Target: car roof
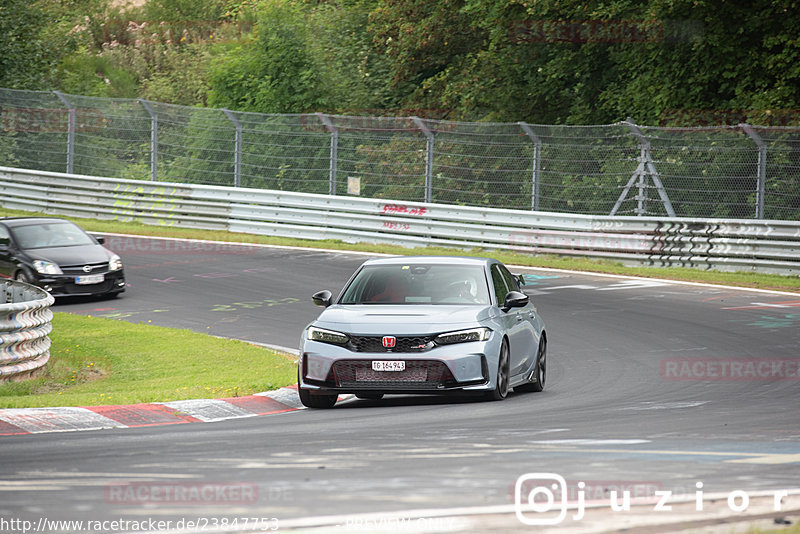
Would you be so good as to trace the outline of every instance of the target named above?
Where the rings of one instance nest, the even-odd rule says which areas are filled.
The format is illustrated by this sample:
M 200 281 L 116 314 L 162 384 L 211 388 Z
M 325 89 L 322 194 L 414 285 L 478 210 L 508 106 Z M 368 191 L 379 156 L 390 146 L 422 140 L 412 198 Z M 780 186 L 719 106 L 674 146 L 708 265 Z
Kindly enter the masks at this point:
M 499 261 L 489 258 L 452 256 L 396 256 L 385 258 L 376 258 L 365 261 L 364 265 L 396 265 L 419 264 L 460 265 L 469 265 L 484 266 L 488 264 L 499 263 Z
M 71 222 L 64 219 L 51 217 L 10 217 L 6 218 L 0 218 L 0 223 L 2 223 L 9 227 L 13 227 L 44 223 L 63 222 L 67 223 Z

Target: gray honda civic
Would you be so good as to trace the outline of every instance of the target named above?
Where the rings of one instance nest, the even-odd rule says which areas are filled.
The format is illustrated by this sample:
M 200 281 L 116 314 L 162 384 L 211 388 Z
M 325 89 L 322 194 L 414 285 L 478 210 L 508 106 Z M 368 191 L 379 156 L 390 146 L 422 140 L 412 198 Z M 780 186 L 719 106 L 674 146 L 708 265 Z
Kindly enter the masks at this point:
M 547 336 L 544 323 L 534 306 L 520 288 L 521 277 L 512 275 L 503 264 L 493 259 L 455 257 L 406 256 L 368 260 L 357 269 L 336 300 L 327 289 L 312 296 L 314 303 L 325 308 L 318 318 L 304 329 L 301 340 L 298 373 L 298 388 L 301 402 L 309 408 L 332 408 L 341 394 L 349 393 L 364 399 L 380 399 L 386 394 L 479 394 L 490 400 L 503 400 L 512 387 L 515 391 L 542 391 L 545 385 Z

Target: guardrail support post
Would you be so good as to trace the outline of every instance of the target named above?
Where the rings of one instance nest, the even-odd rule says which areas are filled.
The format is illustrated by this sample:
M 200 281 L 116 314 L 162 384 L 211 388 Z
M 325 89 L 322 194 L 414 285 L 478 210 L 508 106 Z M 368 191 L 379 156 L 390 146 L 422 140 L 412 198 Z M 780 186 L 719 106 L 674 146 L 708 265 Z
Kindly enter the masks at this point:
M 765 196 L 766 174 L 767 146 L 759 134 L 748 124 L 744 123 L 739 125 L 744 131 L 758 147 L 757 178 L 757 192 L 755 216 L 756 219 L 764 219 Z
M 534 143 L 533 164 L 532 178 L 531 201 L 531 209 L 536 212 L 539 208 L 539 202 L 540 164 L 542 143 L 540 139 L 526 122 L 519 122 L 518 123 L 525 133 Z
M 241 187 L 241 169 L 242 147 L 242 125 L 232 111 L 223 108 L 222 111 L 230 121 L 234 124 L 235 130 L 235 142 L 234 165 L 234 187 Z
M 74 166 L 74 157 L 76 113 L 74 105 L 67 99 L 65 95 L 57 91 L 53 91 L 53 95 L 54 93 L 68 109 L 68 128 L 67 151 L 66 173 L 73 174 Z
M 333 124 L 329 117 L 320 112 L 315 113 L 331 134 L 330 147 L 329 181 L 329 195 L 336 195 L 337 189 L 338 148 L 338 130 Z
M 151 118 L 151 156 L 150 160 L 151 170 L 151 181 L 157 181 L 157 169 L 158 147 L 158 115 L 152 107 L 149 102 L 143 99 L 138 99 L 139 102 L 149 114 Z
M 424 202 L 428 203 L 432 202 L 432 180 L 433 162 L 434 140 L 434 134 L 427 126 L 423 120 L 416 116 L 411 116 L 413 121 L 426 137 L 427 141 L 426 149 L 425 188 L 425 195 Z

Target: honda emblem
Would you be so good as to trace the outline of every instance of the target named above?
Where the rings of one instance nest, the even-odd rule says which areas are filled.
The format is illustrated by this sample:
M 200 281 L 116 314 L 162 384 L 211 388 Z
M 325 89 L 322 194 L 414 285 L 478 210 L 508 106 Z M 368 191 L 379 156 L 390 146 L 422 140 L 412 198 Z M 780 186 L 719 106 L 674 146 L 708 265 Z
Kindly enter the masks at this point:
M 394 348 L 396 345 L 396 338 L 393 336 L 385 336 L 383 337 L 382 338 L 382 343 L 383 347 L 388 348 Z

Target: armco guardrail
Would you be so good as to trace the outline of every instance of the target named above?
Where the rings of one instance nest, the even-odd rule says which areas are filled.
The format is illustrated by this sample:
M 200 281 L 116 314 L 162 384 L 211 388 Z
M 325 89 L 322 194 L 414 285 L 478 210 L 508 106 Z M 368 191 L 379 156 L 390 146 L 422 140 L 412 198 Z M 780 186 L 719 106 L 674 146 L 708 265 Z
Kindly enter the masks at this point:
M 52 330 L 51 322 L 53 317 L 50 307 L 54 302 L 54 298 L 44 290 L 25 283 L 5 280 L 0 282 L 0 381 L 15 380 L 33 376 L 45 366 L 49 359 L 50 340 L 48 336 Z
M 404 246 L 438 245 L 451 247 L 500 249 L 539 254 L 555 254 L 617 259 L 628 264 L 742 270 L 800 274 L 800 221 L 774 221 L 594 216 L 458 206 L 227 187 L 112 179 L 0 167 L 0 203 L 7 208 L 76 216 L 133 220 L 156 225 L 220 229 L 238 232 L 300 238 L 392 243 Z

